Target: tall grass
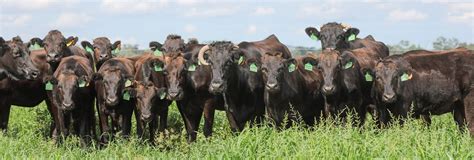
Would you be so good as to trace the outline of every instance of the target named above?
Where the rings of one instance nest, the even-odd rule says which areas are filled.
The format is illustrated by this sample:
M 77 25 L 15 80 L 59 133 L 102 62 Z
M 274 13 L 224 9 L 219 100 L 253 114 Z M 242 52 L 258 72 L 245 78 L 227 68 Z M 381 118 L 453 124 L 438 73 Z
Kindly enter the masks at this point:
M 474 159 L 474 140 L 468 133 L 460 133 L 450 114 L 434 117 L 431 127 L 426 126 L 419 120 L 408 120 L 405 126 L 393 126 L 388 129 L 376 129 L 374 122 L 369 119 L 364 128 L 354 128 L 349 124 L 345 126 L 335 126 L 327 122 L 311 128 L 301 127 L 297 125 L 285 130 L 278 130 L 268 126 L 246 129 L 238 135 L 231 134 L 224 112 L 217 112 L 216 117 L 213 137 L 206 139 L 200 131 L 197 142 L 190 144 L 186 143 L 184 127 L 181 118 L 175 106 L 171 106 L 168 132 L 164 135 L 160 135 L 156 137 L 158 144 L 154 146 L 147 145 L 134 138 L 128 140 L 118 139 L 101 150 L 94 146 L 85 148 L 80 146 L 79 138 L 69 138 L 63 145 L 57 145 L 47 137 L 49 130 L 49 115 L 44 104 L 33 108 L 13 107 L 10 119 L 9 132 L 0 136 L 0 153 L 1 159 L 97 159 L 141 159 L 145 158 L 174 159 L 278 159 L 286 158 L 297 159 L 366 159 L 370 158 L 397 159 Z

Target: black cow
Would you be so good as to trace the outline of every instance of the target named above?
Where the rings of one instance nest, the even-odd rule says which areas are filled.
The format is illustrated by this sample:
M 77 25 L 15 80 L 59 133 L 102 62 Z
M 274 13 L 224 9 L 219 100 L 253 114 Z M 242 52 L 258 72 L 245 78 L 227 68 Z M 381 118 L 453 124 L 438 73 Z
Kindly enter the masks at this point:
M 259 59 L 263 53 L 274 51 L 278 52 L 282 52 L 282 57 L 290 59 L 291 55 L 287 47 L 280 42 L 274 34 L 264 40 L 255 42 L 243 42 L 237 45 L 227 41 L 218 41 L 202 47 L 198 55 L 199 62 L 204 65 L 210 65 L 212 72 L 212 79 L 209 87 L 209 91 L 214 94 L 218 94 L 223 96 L 227 116 L 233 131 L 242 131 L 246 123 L 255 120 L 259 123 L 264 113 L 263 90 L 263 84 L 261 71 L 250 70 L 250 65 L 246 65 L 249 59 Z
M 70 132 L 80 136 L 83 143 L 88 144 L 91 140 L 95 138 L 95 129 L 94 106 L 93 108 L 95 94 L 93 84 L 89 83 L 93 74 L 92 63 L 87 58 L 78 56 L 68 56 L 70 57 L 63 58 L 53 76 L 53 77 L 44 79 L 53 85 L 52 96 L 51 100 L 57 108 L 58 113 L 55 118 L 56 130 L 63 136 L 68 136 Z
M 135 104 L 135 100 L 130 97 L 130 93 L 125 92 L 127 88 L 132 87 L 135 71 L 134 62 L 126 58 L 117 57 L 106 61 L 97 72 L 93 76 L 93 80 L 95 83 L 95 89 L 97 93 L 97 97 L 98 104 L 96 104 L 99 115 L 101 138 L 102 143 L 106 143 L 110 140 L 109 136 L 114 135 L 117 131 L 121 131 L 122 136 L 127 137 L 129 136 L 131 129 L 131 118 Z M 112 123 L 109 123 L 109 118 L 111 119 Z
M 121 47 L 121 41 L 117 41 L 112 44 L 110 40 L 106 37 L 98 37 L 93 40 L 93 44 L 87 41 L 82 41 L 81 44 L 84 49 L 88 52 L 93 53 L 93 57 L 95 65 L 97 69 L 107 60 L 113 58 L 119 51 Z
M 29 56 L 28 44 L 24 44 L 20 37 L 16 36 L 10 41 L 6 41 L 0 36 L 0 80 L 8 78 L 15 80 L 35 79 L 39 75 L 39 71 L 33 63 Z
M 392 114 L 396 117 L 401 118 L 400 124 L 407 117 L 409 112 L 413 112 L 413 116 L 417 117 L 425 115 L 437 115 L 452 112 L 457 123 L 461 128 L 467 123 L 472 135 L 474 132 L 474 114 L 473 109 L 474 95 L 473 91 L 474 81 L 474 55 L 472 50 L 468 50 L 456 49 L 458 50 L 434 52 L 430 54 L 423 54 L 427 51 L 411 51 L 400 55 L 396 55 L 385 58 L 376 65 L 375 74 L 376 78 L 373 89 L 373 95 L 376 101 L 378 111 L 381 122 L 385 125 L 393 118 L 388 115 Z
M 266 114 L 273 120 L 277 127 L 281 126 L 287 116 L 289 122 L 286 127 L 289 127 L 293 121 L 297 121 L 301 117 L 304 122 L 309 126 L 314 125 L 315 120 L 319 120 L 324 106 L 324 101 L 320 93 L 320 89 L 322 78 L 320 71 L 316 67 L 316 62 L 314 58 L 304 57 L 293 58 L 287 59 L 282 57 L 282 53 L 278 52 L 269 52 L 263 55 L 261 64 L 257 63 L 261 68 L 263 75 L 263 79 L 265 84 L 264 99 L 266 107 Z
M 328 49 L 339 50 L 342 54 L 342 51 L 360 48 L 370 48 L 374 50 L 379 53 L 381 57 L 385 57 L 389 55 L 389 51 L 387 46 L 383 43 L 377 41 L 370 35 L 363 39 L 355 38 L 359 33 L 359 29 L 351 27 L 347 25 L 332 22 L 326 24 L 322 26 L 320 31 L 313 27 L 307 27 L 305 30 L 306 34 L 311 38 L 315 40 L 321 40 L 321 45 L 323 50 Z

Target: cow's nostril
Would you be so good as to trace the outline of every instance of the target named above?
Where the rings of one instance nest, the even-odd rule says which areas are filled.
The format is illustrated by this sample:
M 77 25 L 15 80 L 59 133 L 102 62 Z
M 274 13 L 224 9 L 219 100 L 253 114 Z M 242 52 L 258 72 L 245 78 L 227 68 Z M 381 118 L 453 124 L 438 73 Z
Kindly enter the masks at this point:
M 31 75 L 33 78 L 37 78 L 39 74 L 39 72 L 37 71 L 33 71 L 31 74 Z

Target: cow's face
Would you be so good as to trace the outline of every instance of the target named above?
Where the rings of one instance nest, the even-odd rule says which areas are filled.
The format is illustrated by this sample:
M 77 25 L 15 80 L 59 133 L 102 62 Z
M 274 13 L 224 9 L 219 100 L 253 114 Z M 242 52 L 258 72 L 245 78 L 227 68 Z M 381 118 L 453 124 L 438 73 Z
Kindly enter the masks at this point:
M 43 40 L 42 44 L 44 45 L 44 49 L 46 50 L 47 54 L 47 62 L 54 65 L 59 63 L 60 61 L 64 56 L 68 46 L 73 45 L 77 42 L 77 37 L 69 37 L 67 40 L 62 34 L 62 33 L 56 30 L 53 30 L 48 33 Z
M 288 70 L 288 66 L 292 64 L 296 65 L 294 59 L 286 59 L 282 58 L 282 54 L 278 52 L 279 53 L 266 53 L 262 58 L 261 71 L 262 69 L 263 80 L 265 84 L 265 90 L 266 90 L 271 93 L 275 93 L 280 92 L 282 79 L 283 81 L 284 72 L 289 72 Z
M 412 73 L 410 67 L 402 63 L 390 60 L 385 60 L 377 63 L 375 70 L 375 75 L 376 79 L 375 84 L 375 89 L 379 95 L 378 96 L 386 103 L 392 103 L 397 100 L 397 96 L 401 91 L 401 86 L 405 83 L 412 78 Z
M 130 96 L 135 98 L 137 102 L 136 107 L 137 110 L 140 116 L 140 120 L 144 122 L 150 122 L 153 118 L 152 109 L 154 102 L 159 96 L 165 92 L 165 89 L 157 89 L 151 81 L 148 81 L 144 82 L 135 82 L 133 86 L 135 87 L 126 89 L 127 92 L 129 92 Z
M 180 55 L 175 55 L 173 56 L 166 56 L 165 59 L 165 64 L 164 73 L 166 77 L 168 86 L 167 85 L 168 91 L 168 97 L 166 97 L 170 100 L 181 100 L 184 96 L 184 91 L 183 86 L 186 85 L 186 71 L 187 67 L 186 63 L 187 63 L 186 59 L 184 59 L 184 57 Z
M 319 28 L 322 30 L 318 31 L 316 28 L 312 27 L 305 28 L 306 34 L 312 38 L 316 37 L 317 39 L 321 41 L 321 45 L 323 50 L 326 49 L 335 49 L 346 48 L 348 47 L 349 39 L 348 39 L 352 34 L 357 35 L 360 31 L 356 28 L 349 28 L 338 23 L 328 23 Z
M 339 86 L 340 87 L 337 82 L 341 77 L 339 73 L 341 69 L 342 63 L 341 57 L 339 56 L 339 52 L 335 50 L 331 50 L 329 51 L 323 51 L 320 56 L 320 61 L 319 59 L 318 67 L 321 71 L 323 76 L 323 85 L 322 90 L 323 94 L 327 95 L 331 95 L 335 93 Z
M 185 48 L 185 44 L 183 39 L 181 39 L 181 37 L 177 35 L 169 35 L 165 41 L 161 49 L 166 53 L 169 54 L 177 53 L 181 53 L 183 52 Z
M 103 93 L 98 93 L 102 95 L 105 100 L 105 103 L 109 106 L 114 106 L 118 104 L 125 88 L 131 86 L 132 79 L 131 76 L 128 76 L 123 73 L 120 69 L 116 69 L 113 68 L 97 73 L 94 74 L 94 80 L 102 81 L 101 82 L 101 83 L 103 87 Z
M 230 79 L 230 73 L 236 71 L 237 67 L 237 62 L 242 52 L 240 50 L 237 46 L 230 42 L 215 42 L 205 46 L 200 50 L 199 57 L 199 61 L 204 65 L 210 65 L 212 72 L 212 79 L 208 90 L 212 93 L 222 93 L 226 92 L 228 83 Z
M 9 77 L 16 80 L 21 79 L 30 79 L 28 80 L 36 79 L 39 75 L 39 71 L 37 67 L 33 64 L 32 60 L 29 55 L 29 51 L 27 45 L 25 45 L 19 37 L 15 37 L 10 41 L 6 42 L 0 36 L 0 73 L 5 74 Z
M 56 100 L 58 103 L 59 108 L 63 110 L 72 110 L 75 108 L 74 99 L 77 89 L 81 86 L 85 86 L 87 82 L 87 77 L 85 76 L 77 77 L 79 76 L 75 75 L 73 71 L 69 71 L 60 74 L 56 77 L 49 81 L 55 86 L 53 90 L 53 96 Z
M 102 63 L 109 59 L 113 58 L 113 53 L 111 53 L 115 50 L 119 50 L 121 45 L 121 41 L 116 41 L 113 45 L 108 38 L 104 37 L 100 37 L 95 39 L 94 38 L 93 44 L 89 44 L 91 43 L 87 41 L 82 41 L 81 43 L 82 47 L 88 50 L 88 48 L 92 50 L 93 51 L 94 59 L 95 59 L 97 63 Z

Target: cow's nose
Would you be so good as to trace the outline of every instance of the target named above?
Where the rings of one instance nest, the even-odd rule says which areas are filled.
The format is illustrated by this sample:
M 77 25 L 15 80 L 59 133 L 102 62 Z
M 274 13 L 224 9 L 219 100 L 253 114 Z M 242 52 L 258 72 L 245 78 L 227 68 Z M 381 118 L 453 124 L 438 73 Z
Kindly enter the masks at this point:
M 217 81 L 217 83 L 215 82 L 211 84 L 212 89 L 213 88 L 217 88 L 215 89 L 220 88 L 221 88 L 223 84 L 222 83 L 218 83 Z
M 323 89 L 324 92 L 327 93 L 332 93 L 334 90 L 334 86 L 324 86 Z
M 266 89 L 273 89 L 278 87 L 278 84 L 276 83 L 267 83 L 266 87 L 268 88 Z
M 31 72 L 32 79 L 33 78 L 37 78 L 39 74 L 39 71 L 35 70 Z
M 142 121 L 146 122 L 150 122 L 151 120 L 151 114 L 142 114 L 140 118 Z
M 393 100 L 395 96 L 394 94 L 384 94 L 383 96 L 383 100 L 387 102 L 389 102 L 393 101 Z
M 168 92 L 169 97 L 174 100 L 175 99 L 178 97 L 180 92 L 175 91 L 171 92 L 172 91 Z
M 102 54 L 98 57 L 101 59 L 104 59 L 108 57 L 108 55 L 106 54 Z

